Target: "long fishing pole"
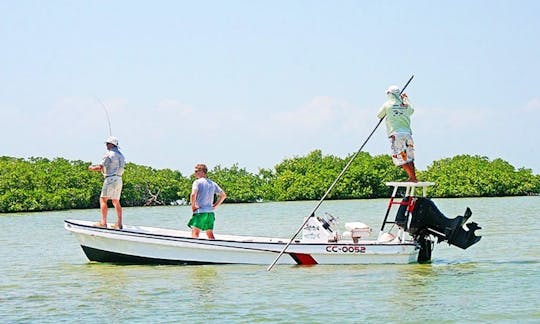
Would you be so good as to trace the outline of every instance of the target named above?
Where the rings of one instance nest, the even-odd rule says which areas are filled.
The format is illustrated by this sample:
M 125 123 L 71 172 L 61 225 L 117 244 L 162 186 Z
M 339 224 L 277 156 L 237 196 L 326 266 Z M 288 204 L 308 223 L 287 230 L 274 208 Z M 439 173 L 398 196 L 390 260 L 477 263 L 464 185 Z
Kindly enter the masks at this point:
M 96 96 L 95 99 L 100 103 L 102 107 L 105 112 L 107 119 L 108 122 L 109 136 L 112 136 L 112 130 L 110 117 L 107 108 L 103 102 Z
M 266 270 L 270 271 L 274 266 L 282 255 L 285 253 L 286 249 L 290 246 L 292 242 L 304 227 L 308 221 L 310 217 L 313 217 L 320 206 L 336 184 L 338 182 L 357 156 L 362 150 L 377 129 L 385 117 L 379 119 L 377 124 L 363 143 L 359 149 L 351 158 L 347 164 L 322 197 L 318 202 L 312 211 L 299 228 L 284 247 L 279 254 Z M 412 75 L 400 92 L 400 97 L 414 77 L 414 75 Z

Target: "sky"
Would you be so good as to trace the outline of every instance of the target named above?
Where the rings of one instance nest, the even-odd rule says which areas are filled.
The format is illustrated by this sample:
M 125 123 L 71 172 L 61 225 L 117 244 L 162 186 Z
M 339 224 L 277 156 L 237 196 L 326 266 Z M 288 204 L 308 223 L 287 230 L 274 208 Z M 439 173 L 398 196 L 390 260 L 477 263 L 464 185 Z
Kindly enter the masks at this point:
M 236 165 L 256 174 L 260 168 L 272 168 L 285 159 L 306 155 L 314 150 L 343 158 L 358 151 L 373 129 L 375 133 L 362 150 L 373 155 L 390 153 L 384 123 L 377 128 L 377 111 L 386 98 L 385 89 L 390 85 L 402 86 L 411 75 L 415 76 L 406 91 L 415 109 L 412 122 L 417 168 L 425 171 L 434 161 L 462 154 L 486 156 L 491 160 L 501 158 L 517 168 L 526 168 L 540 174 L 540 152 L 536 141 L 540 119 L 540 1 L 383 1 L 262 0 L 194 1 L 49 1 L 7 0 L 0 3 L 0 156 L 62 158 L 98 163 L 101 159 L 110 127 L 128 161 L 158 169 L 169 168 L 190 176 L 196 163 L 225 167 Z

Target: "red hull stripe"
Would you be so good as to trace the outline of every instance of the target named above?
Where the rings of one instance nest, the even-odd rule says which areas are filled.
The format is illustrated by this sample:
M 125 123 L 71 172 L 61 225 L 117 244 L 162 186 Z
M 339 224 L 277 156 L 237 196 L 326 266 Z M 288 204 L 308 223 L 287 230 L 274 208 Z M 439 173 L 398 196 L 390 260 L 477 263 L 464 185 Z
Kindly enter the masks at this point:
M 309 254 L 289 253 L 290 256 L 294 259 L 297 264 L 302 265 L 313 265 L 318 264 L 316 260 L 310 255 Z

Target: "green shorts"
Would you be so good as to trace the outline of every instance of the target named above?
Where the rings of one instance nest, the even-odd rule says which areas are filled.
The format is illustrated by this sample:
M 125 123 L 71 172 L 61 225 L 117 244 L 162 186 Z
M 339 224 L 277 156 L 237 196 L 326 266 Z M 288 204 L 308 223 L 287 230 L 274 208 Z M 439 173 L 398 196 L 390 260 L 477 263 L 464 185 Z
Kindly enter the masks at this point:
M 193 214 L 191 219 L 190 220 L 187 225 L 192 228 L 194 227 L 204 231 L 209 230 L 213 230 L 214 226 L 215 217 L 214 212 L 209 212 L 205 213 L 197 213 Z

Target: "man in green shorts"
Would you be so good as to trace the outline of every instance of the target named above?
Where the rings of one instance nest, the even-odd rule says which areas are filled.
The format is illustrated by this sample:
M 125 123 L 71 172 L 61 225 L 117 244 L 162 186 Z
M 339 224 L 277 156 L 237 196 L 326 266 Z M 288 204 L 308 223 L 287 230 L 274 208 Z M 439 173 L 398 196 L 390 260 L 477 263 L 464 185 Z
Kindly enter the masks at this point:
M 197 179 L 193 182 L 190 200 L 193 213 L 188 225 L 192 230 L 192 237 L 198 238 L 201 230 L 205 231 L 208 239 L 214 239 L 213 231 L 215 218 L 214 211 L 227 198 L 226 194 L 219 186 L 219 185 L 207 178 L 207 166 L 203 164 L 197 164 L 195 167 L 195 175 Z M 218 198 L 214 204 L 214 198 L 217 194 Z

